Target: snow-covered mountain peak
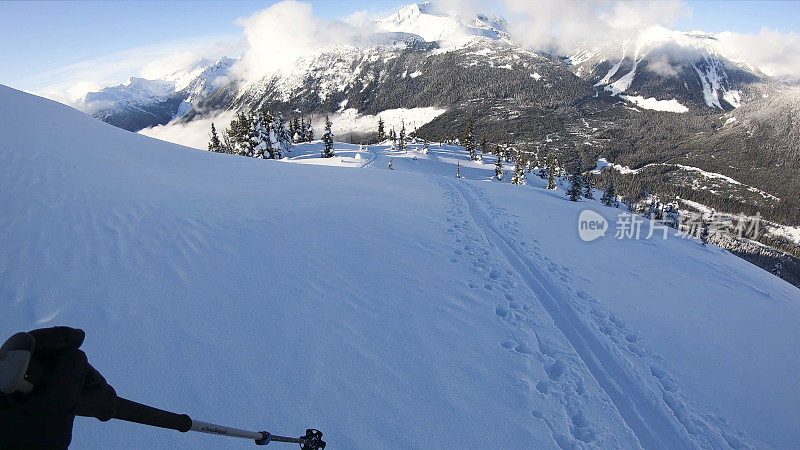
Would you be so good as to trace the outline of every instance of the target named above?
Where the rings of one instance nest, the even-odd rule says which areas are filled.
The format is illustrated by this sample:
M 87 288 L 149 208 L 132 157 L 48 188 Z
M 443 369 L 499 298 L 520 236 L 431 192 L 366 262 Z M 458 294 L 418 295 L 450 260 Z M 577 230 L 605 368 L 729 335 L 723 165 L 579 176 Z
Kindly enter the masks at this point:
M 494 39 L 508 39 L 505 19 L 491 14 L 480 14 L 468 19 L 461 18 L 456 13 L 443 13 L 435 10 L 429 2 L 413 3 L 406 6 L 389 16 L 376 21 L 377 28 L 383 31 L 392 32 L 402 32 L 414 34 L 429 42 L 440 41 L 450 41 L 472 36 L 482 36 Z
M 236 60 L 228 57 L 221 57 L 217 59 L 206 58 L 204 57 L 189 65 L 175 70 L 162 76 L 161 79 L 175 82 L 175 90 L 178 91 L 187 87 L 199 77 L 207 79 L 216 72 L 227 70 Z
M 164 80 L 153 80 L 137 77 L 130 77 L 127 81 L 119 85 L 105 88 L 100 91 L 87 93 L 83 102 L 88 107 L 92 105 L 105 104 L 129 104 L 136 103 L 162 101 L 166 100 L 171 94 L 175 92 L 175 82 Z

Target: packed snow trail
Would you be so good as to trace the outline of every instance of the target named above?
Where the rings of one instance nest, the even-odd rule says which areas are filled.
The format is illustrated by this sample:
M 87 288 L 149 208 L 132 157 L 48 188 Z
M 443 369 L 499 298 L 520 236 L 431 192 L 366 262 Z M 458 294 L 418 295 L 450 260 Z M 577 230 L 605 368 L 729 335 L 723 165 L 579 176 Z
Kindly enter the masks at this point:
M 536 295 L 559 329 L 569 341 L 602 388 L 609 396 L 629 427 L 633 430 L 642 446 L 647 449 L 663 448 L 667 449 L 692 448 L 696 446 L 673 418 L 666 415 L 666 405 L 638 381 L 628 373 L 629 369 L 619 364 L 617 355 L 613 355 L 577 315 L 563 291 L 555 286 L 544 273 L 539 270 L 538 265 L 516 250 L 514 244 L 508 241 L 476 200 L 465 183 L 450 182 L 460 191 L 467 203 L 469 212 L 479 230 L 483 230 L 488 241 L 492 243 Z

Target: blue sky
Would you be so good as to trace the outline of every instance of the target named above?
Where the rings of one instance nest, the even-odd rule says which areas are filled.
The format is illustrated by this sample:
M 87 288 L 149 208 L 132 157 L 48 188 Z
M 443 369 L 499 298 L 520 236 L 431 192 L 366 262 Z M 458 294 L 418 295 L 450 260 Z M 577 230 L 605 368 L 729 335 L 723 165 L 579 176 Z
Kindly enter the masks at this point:
M 235 24 L 237 19 L 246 17 L 274 3 L 247 1 L 110 2 L 102 1 L 76 2 L 0 2 L 0 75 L 0 83 L 28 90 L 36 90 L 58 81 L 61 76 L 73 69 L 72 65 L 83 62 L 82 69 L 91 68 L 94 60 L 134 49 L 135 58 L 162 57 L 161 49 L 189 49 L 205 42 L 226 42 L 230 46 L 219 50 L 222 54 L 242 43 L 241 27 Z M 687 1 L 691 15 L 678 20 L 674 29 L 699 29 L 712 32 L 729 30 L 744 33 L 758 33 L 764 26 L 782 33 L 800 32 L 800 2 L 794 1 Z M 366 11 L 373 14 L 387 13 L 408 2 L 391 0 L 362 0 L 340 1 L 312 1 L 315 14 L 325 18 L 342 17 L 358 11 Z M 492 7 L 502 13 L 504 8 L 498 1 Z

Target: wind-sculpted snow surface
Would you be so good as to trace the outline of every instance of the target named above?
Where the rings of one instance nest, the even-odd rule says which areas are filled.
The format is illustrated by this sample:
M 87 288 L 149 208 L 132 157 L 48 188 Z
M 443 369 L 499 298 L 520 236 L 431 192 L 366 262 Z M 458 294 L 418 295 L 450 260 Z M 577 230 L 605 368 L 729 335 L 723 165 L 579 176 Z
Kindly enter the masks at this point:
M 63 324 L 86 329 L 88 357 L 123 396 L 205 420 L 298 436 L 308 427 L 321 428 L 331 448 L 792 448 L 800 444 L 800 392 L 794 375 L 800 368 L 800 294 L 796 288 L 719 249 L 688 240 L 615 240 L 612 234 L 588 244 L 577 237 L 577 215 L 585 206 L 599 211 L 614 228 L 616 211 L 592 202 L 570 203 L 560 190 L 548 192 L 531 172 L 527 187 L 491 181 L 495 160 L 487 155 L 483 163 L 468 160 L 462 148 L 430 142 L 427 154 L 418 142 L 405 151 L 391 150 L 389 143 L 367 147 L 335 143 L 335 158 L 319 159 L 320 142 L 297 145 L 286 161 L 261 160 L 197 151 L 116 129 L 61 105 L 0 86 L 0 329 L 4 333 Z M 121 422 L 77 419 L 73 448 L 212 448 L 253 444 L 212 436 L 161 430 Z M 466 179 L 455 179 L 456 163 Z

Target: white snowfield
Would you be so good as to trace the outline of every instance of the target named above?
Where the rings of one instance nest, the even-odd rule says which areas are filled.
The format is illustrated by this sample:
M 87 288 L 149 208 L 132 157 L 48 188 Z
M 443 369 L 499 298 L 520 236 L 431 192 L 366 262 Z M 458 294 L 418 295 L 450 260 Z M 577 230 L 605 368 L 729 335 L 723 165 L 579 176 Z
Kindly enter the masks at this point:
M 267 161 L 198 151 L 113 128 L 65 106 L 0 86 L 0 331 L 4 334 L 58 324 L 86 329 L 85 351 L 120 395 L 202 420 L 296 436 L 309 427 L 320 428 L 331 449 L 483 448 L 797 448 L 800 442 L 800 290 L 716 247 L 682 239 L 614 240 L 617 211 L 591 201 L 568 203 L 561 188 L 548 192 L 531 172 L 528 187 L 490 181 L 495 159 L 469 163 L 462 149 L 431 143 L 429 153 L 391 151 L 384 145 L 361 149 L 336 143 L 337 157 L 325 162 L 359 168 L 316 166 L 320 143 L 298 145 L 289 161 Z M 253 443 L 194 433 L 181 433 L 122 422 L 77 418 L 72 448 L 246 448 Z M 588 206 L 610 220 L 606 237 L 585 244 L 577 236 L 577 215 Z M 455 179 L 456 162 L 467 179 Z

